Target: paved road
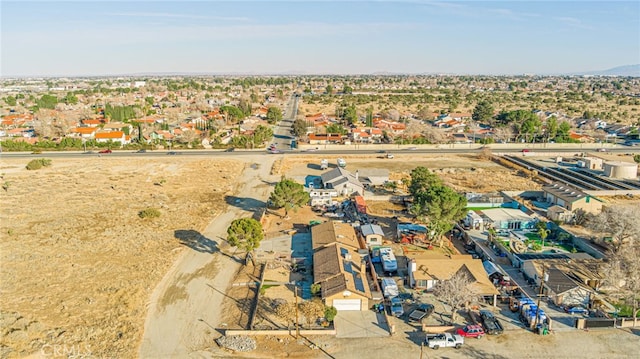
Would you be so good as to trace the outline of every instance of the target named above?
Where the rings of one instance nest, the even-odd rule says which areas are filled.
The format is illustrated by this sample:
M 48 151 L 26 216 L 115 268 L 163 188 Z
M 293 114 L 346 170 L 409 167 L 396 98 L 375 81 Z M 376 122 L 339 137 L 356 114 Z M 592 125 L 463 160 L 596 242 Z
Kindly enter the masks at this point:
M 276 127 L 274 131 L 274 138 L 272 143 L 276 144 L 277 149 L 282 151 L 291 150 L 291 142 L 293 139 L 291 132 L 293 124 L 297 115 L 298 103 L 298 97 L 292 94 L 289 99 L 285 108 L 283 118 Z
M 226 152 L 222 150 L 182 150 L 174 151 L 176 155 L 168 155 L 167 151 L 162 150 L 148 151 L 144 153 L 138 153 L 132 150 L 116 150 L 109 154 L 101 154 L 95 153 L 87 154 L 80 151 L 48 151 L 38 154 L 34 154 L 27 152 L 5 152 L 0 154 L 0 158 L 35 158 L 45 156 L 49 158 L 93 157 L 97 156 L 114 157 L 159 157 L 174 158 L 182 156 L 197 156 L 230 157 L 248 155 L 257 155 L 274 156 L 263 149 L 257 150 L 236 150 L 232 152 Z M 382 151 L 395 153 L 416 154 L 469 154 L 481 152 L 480 148 L 422 148 L 410 149 L 410 147 L 401 147 L 390 150 L 382 150 L 377 145 L 369 145 L 347 146 L 343 149 L 323 149 L 321 145 L 317 149 L 290 150 L 290 139 L 277 139 L 278 148 L 284 155 L 309 153 L 333 155 L 366 154 L 378 154 Z M 595 149 L 542 148 L 534 151 L 541 153 L 569 153 L 588 152 L 595 151 Z M 640 149 L 627 147 L 611 148 L 608 153 L 640 153 Z M 520 148 L 493 150 L 497 153 L 522 153 Z M 284 119 L 284 124 L 278 127 L 281 132 L 287 126 Z

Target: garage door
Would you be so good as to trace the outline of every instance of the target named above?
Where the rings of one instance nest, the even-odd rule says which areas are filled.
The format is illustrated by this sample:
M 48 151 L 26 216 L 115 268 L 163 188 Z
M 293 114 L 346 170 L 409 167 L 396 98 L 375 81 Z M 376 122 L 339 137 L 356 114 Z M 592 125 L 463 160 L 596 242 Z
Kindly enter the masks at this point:
M 333 300 L 333 306 L 339 311 L 360 311 L 361 309 L 361 300 L 359 299 L 341 299 L 337 300 Z

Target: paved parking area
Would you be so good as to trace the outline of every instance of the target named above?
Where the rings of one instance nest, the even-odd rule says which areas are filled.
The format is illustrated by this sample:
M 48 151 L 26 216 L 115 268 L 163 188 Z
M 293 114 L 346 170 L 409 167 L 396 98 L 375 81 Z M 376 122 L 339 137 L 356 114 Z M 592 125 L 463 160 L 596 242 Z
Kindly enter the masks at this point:
M 364 338 L 385 337 L 389 337 L 389 331 L 383 315 L 370 310 L 368 311 L 342 311 L 335 317 L 334 321 L 337 332 L 336 338 Z

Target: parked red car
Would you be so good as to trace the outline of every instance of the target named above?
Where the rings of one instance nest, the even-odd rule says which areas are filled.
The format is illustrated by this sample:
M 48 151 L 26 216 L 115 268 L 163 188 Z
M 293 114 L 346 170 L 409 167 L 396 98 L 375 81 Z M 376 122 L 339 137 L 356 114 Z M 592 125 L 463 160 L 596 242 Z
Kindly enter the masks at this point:
M 476 338 L 480 339 L 481 338 L 485 335 L 485 331 L 481 325 L 467 325 L 467 326 L 460 328 L 457 329 L 456 333 L 461 336 L 466 337 Z
M 112 150 L 108 149 L 105 149 L 98 152 L 101 154 L 107 154 L 112 153 Z

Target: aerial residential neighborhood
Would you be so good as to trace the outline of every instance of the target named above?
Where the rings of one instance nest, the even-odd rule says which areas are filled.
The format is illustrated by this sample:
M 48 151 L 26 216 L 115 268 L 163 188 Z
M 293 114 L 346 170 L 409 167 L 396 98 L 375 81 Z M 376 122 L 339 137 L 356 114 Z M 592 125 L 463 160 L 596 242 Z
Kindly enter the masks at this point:
M 567 2 L 365 1 L 345 2 L 148 1 L 142 2 L 2 2 L 0 80 L 0 358 L 9 358 L 511 358 L 638 358 L 640 315 L 640 10 L 634 2 Z

